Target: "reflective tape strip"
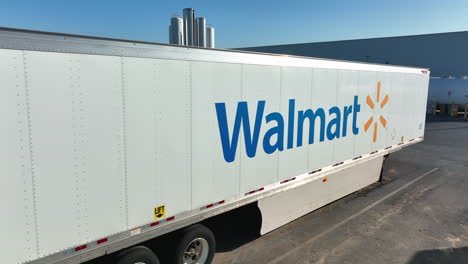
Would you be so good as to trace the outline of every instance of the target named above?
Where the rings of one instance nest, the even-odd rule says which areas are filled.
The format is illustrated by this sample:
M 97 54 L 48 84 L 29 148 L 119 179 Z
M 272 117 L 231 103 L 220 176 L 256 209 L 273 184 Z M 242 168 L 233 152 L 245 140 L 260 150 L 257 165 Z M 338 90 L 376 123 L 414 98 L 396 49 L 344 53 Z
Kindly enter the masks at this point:
M 247 192 L 246 194 L 245 192 L 245 195 L 249 195 L 257 192 L 265 190 L 264 189 L 264 187 L 261 187 L 261 188 Z
M 335 164 L 332 166 L 334 167 L 344 164 L 344 162 L 340 162 Z
M 226 200 L 222 200 L 211 204 L 209 204 L 205 206 L 200 208 L 202 210 L 214 207 L 215 206 L 223 204 L 225 201 Z
M 107 242 L 108 242 L 108 238 L 102 238 L 104 239 L 96 240 L 98 241 L 95 243 L 100 244 Z
M 75 252 L 78 251 L 79 251 L 83 250 L 87 248 L 87 244 L 83 245 L 80 246 L 76 247 L 75 248 Z
M 311 174 L 312 174 L 322 171 L 322 169 L 317 169 L 319 170 L 315 170 L 308 173 Z
M 280 184 L 283 184 L 288 182 L 293 181 L 297 178 L 295 177 L 285 180 L 281 181 Z

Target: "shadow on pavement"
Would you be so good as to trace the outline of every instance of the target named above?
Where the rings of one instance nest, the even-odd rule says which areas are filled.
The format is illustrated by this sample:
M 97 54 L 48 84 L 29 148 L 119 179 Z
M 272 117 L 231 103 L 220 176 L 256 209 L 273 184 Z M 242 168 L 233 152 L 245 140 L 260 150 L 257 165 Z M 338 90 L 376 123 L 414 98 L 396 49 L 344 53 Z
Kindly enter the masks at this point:
M 468 263 L 468 247 L 463 247 L 459 248 L 452 248 L 442 249 L 426 250 L 420 251 L 415 254 L 407 264 L 426 264 L 439 263 L 462 264 Z
M 216 247 L 216 252 L 222 252 L 231 251 L 260 237 L 260 231 L 262 220 L 260 211 L 256 203 L 253 203 L 222 214 L 210 219 L 204 221 L 204 224 L 208 226 L 215 234 L 217 244 Z

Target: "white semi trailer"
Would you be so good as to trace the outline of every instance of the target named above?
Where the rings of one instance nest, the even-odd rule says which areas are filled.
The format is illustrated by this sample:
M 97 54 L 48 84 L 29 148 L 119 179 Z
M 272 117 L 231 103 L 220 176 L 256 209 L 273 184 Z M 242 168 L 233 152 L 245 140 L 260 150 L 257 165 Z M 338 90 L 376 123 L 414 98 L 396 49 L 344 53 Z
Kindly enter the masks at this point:
M 210 263 L 214 253 L 215 242 L 212 232 L 200 223 L 206 219 L 256 201 L 262 213 L 262 234 L 379 180 L 383 157 L 389 153 L 423 140 L 429 71 L 425 69 L 223 50 L 182 47 L 150 43 L 1 28 L 0 33 L 0 178 L 0 199 L 2 235 L 0 239 L 0 263 L 80 263 L 105 255 L 112 255 L 119 264 L 158 263 L 156 255 L 141 243 L 172 232 L 176 232 L 177 242 L 168 250 L 176 263 Z

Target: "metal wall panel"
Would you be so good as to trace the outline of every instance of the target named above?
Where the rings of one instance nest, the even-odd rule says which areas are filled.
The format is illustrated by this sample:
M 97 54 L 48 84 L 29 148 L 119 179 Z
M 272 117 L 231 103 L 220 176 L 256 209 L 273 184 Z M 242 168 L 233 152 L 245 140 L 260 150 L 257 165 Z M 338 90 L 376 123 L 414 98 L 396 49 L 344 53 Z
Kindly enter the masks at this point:
M 357 126 L 359 129 L 359 134 L 355 136 L 354 141 L 355 141 L 354 150 L 354 156 L 359 156 L 363 154 L 371 152 L 373 132 L 372 127 L 365 131 L 364 127 L 366 123 L 371 117 L 374 118 L 374 113 L 372 109 L 367 106 L 366 101 L 366 97 L 368 96 L 372 98 L 375 94 L 376 86 L 377 85 L 375 72 L 359 72 L 359 87 L 358 91 L 359 101 L 361 109 L 357 122 Z
M 269 113 L 276 112 L 280 110 L 279 104 L 280 100 L 280 68 L 275 66 L 246 65 L 242 65 L 242 100 L 248 102 L 249 110 L 249 116 L 252 125 L 254 123 L 258 100 L 266 100 L 265 110 L 263 118 Z M 277 181 L 278 155 L 278 151 L 268 155 L 262 150 L 263 142 L 263 136 L 269 128 L 276 126 L 276 122 L 272 121 L 266 125 L 262 120 L 259 141 L 255 158 L 248 158 L 245 149 L 245 145 L 242 132 L 240 135 L 239 143 L 241 147 L 241 191 L 245 192 L 271 183 Z M 275 136 L 271 138 L 274 140 Z
M 382 149 L 388 146 L 387 141 L 387 136 L 389 129 L 389 122 L 388 118 L 389 114 L 389 103 L 386 103 L 382 108 L 382 103 L 386 95 L 389 95 L 389 100 L 392 99 L 391 94 L 391 78 L 386 73 L 380 72 L 376 72 L 376 80 L 374 90 L 371 97 L 374 103 L 374 120 L 373 124 L 370 129 L 369 133 L 373 134 L 375 127 L 377 127 L 376 142 L 372 141 L 372 151 Z M 380 83 L 380 91 L 378 88 L 378 83 Z
M 407 127 L 407 135 L 404 137 L 408 140 L 415 137 L 417 124 L 416 121 L 416 105 L 418 100 L 417 97 L 416 85 L 417 85 L 414 81 L 412 74 L 404 74 L 404 78 L 405 82 L 404 81 L 405 92 L 405 96 L 407 100 L 405 100 L 406 104 L 406 110 L 404 115 L 406 115 Z
M 467 74 L 468 62 L 468 58 L 464 58 L 466 55 L 462 52 L 468 44 L 468 32 L 464 30 L 461 32 L 457 32 L 430 34 L 403 36 L 362 39 L 339 41 L 328 41 L 324 42 L 291 44 L 242 48 L 242 50 L 271 53 L 313 57 L 330 58 L 350 61 L 373 62 L 384 64 L 402 65 L 431 68 L 434 76 L 459 76 Z
M 25 52 L 25 59 L 27 84 L 30 91 L 33 165 L 35 183 L 38 235 L 48 238 L 39 240 L 39 255 L 47 255 L 61 248 L 71 247 L 98 237 L 108 235 L 127 228 L 126 217 L 125 184 L 123 146 L 123 117 L 121 79 L 121 58 L 87 55 L 55 54 L 36 52 Z M 61 217 L 56 217 L 59 210 Z
M 427 76 L 421 75 L 418 76 L 419 82 L 417 88 L 419 91 L 419 95 L 418 99 L 421 105 L 420 105 L 418 109 L 420 109 L 418 120 L 419 123 L 422 124 L 420 127 L 418 125 L 418 135 L 419 137 L 424 136 L 426 116 L 426 111 L 423 111 L 422 108 L 427 109 L 428 99 L 429 93 L 428 88 L 430 80 Z M 468 87 L 466 87 L 465 92 L 465 98 L 467 94 L 468 96 Z
M 402 98 L 401 111 L 399 117 L 401 124 L 401 129 L 399 137 L 400 141 L 408 140 L 411 134 L 410 127 L 413 121 L 412 112 L 410 111 L 414 110 L 413 106 L 414 102 L 407 99 L 413 97 L 413 91 L 412 87 L 408 87 L 409 82 L 408 75 L 403 73 L 397 73 L 394 78 L 397 82 L 401 90 L 400 95 L 398 98 Z
M 76 188 L 77 181 L 81 180 L 77 175 L 77 163 L 74 142 L 75 125 L 74 121 L 73 94 L 72 81 L 70 72 L 71 62 L 69 54 L 38 52 L 25 52 L 25 70 L 29 94 L 31 125 L 32 153 L 35 187 L 37 222 L 37 234 L 39 238 L 39 255 L 43 256 L 50 253 L 73 246 L 84 238 L 81 233 L 81 219 L 79 218 L 81 206 L 76 196 L 80 194 L 80 190 Z
M 238 145 L 235 160 L 229 163 L 224 160 L 222 149 L 220 145 L 220 136 L 215 108 L 215 103 L 225 102 L 229 130 L 231 138 L 236 113 L 237 103 L 241 101 L 241 65 L 237 64 L 227 64 L 200 62 L 192 62 L 191 69 L 192 91 L 192 185 L 192 198 L 194 207 L 199 207 L 236 195 L 240 192 L 240 171 L 241 161 L 240 144 Z
M 369 135 L 371 143 L 371 151 L 375 151 L 379 149 L 384 147 L 385 137 L 382 136 L 383 134 L 382 128 L 380 120 L 380 116 L 382 113 L 380 105 L 382 90 L 386 86 L 379 78 L 378 72 L 373 72 L 369 73 L 363 74 L 363 78 L 360 78 L 360 84 L 368 90 L 368 95 L 373 105 L 372 109 L 367 102 L 366 97 L 362 97 L 362 103 L 364 108 L 368 108 L 372 115 L 373 120 L 367 132 L 363 131 Z M 379 92 L 378 85 L 379 81 L 381 85 Z
M 392 144 L 399 144 L 402 140 L 402 136 L 404 136 L 406 124 L 404 118 L 404 109 L 403 109 L 405 101 L 404 98 L 404 92 L 405 92 L 400 74 L 392 74 L 391 83 L 391 94 L 388 105 L 389 109 L 391 109 L 391 116 L 389 116 L 389 125 L 391 128 L 390 135 Z
M 126 152 L 128 187 L 128 207 L 129 227 L 132 228 L 148 222 L 153 221 L 153 208 L 157 206 L 161 205 L 161 187 L 158 181 L 156 162 L 156 156 L 157 150 L 156 146 L 157 124 L 158 114 L 156 110 L 158 79 L 157 73 L 159 69 L 157 61 L 153 59 L 123 58 L 123 85 L 125 97 Z
M 408 97 L 410 104 L 408 113 L 410 121 L 408 125 L 409 132 L 408 139 L 415 138 L 420 136 L 423 134 L 419 131 L 422 130 L 425 119 L 425 115 L 422 114 L 422 109 L 426 109 L 427 93 L 423 93 L 422 87 L 421 86 L 426 84 L 423 79 L 419 75 L 413 74 L 405 74 L 405 76 L 407 81 L 405 85 L 410 90 L 406 96 Z
M 0 50 L 0 81 L 1 85 L 0 90 L 0 146 L 0 158 L 2 162 L 0 168 L 0 178 L 2 183 L 0 187 L 0 208 L 2 208 L 2 216 L 0 220 L 0 226 L 4 227 L 2 235 L 4 239 L 0 239 L 0 248 L 2 248 L 2 263 L 18 263 L 35 258 L 37 256 L 34 207 L 32 177 L 29 138 L 27 96 L 25 84 L 23 61 L 23 53 L 20 51 Z
M 314 69 L 313 74 L 312 97 L 311 107 L 315 112 L 318 108 L 322 108 L 325 112 L 325 119 L 324 136 L 325 140 L 321 142 L 319 141 L 321 130 L 320 132 L 321 127 L 319 118 L 316 119 L 314 127 L 314 144 L 309 145 L 309 171 L 314 170 L 331 164 L 333 159 L 333 142 L 327 139 L 326 130 L 327 130 L 326 126 L 329 120 L 328 109 L 337 104 L 338 70 L 330 69 Z
M 380 148 L 384 148 L 396 144 L 394 143 L 396 136 L 396 126 L 398 126 L 399 121 L 395 118 L 395 114 L 398 110 L 399 106 L 395 104 L 401 100 L 393 96 L 394 85 L 391 73 L 385 73 L 377 72 L 377 78 L 381 85 L 381 89 L 380 100 L 377 107 L 381 112 L 381 114 L 384 119 L 385 127 L 383 126 L 382 121 L 378 120 L 379 132 L 379 140 L 381 140 Z
M 357 94 L 359 82 L 359 76 L 357 71 L 338 71 L 339 84 L 337 89 L 337 107 L 339 107 L 341 111 L 341 115 L 340 138 L 334 140 L 333 149 L 333 163 L 335 164 L 354 157 L 354 145 L 353 122 L 354 100 L 354 98 Z M 351 112 L 345 113 L 345 106 L 349 109 L 351 109 Z
M 158 60 L 158 83 L 156 91 L 157 100 L 155 103 L 157 111 L 156 143 L 157 155 L 156 167 L 158 180 L 157 181 L 161 186 L 159 190 L 161 194 L 161 205 L 166 205 L 166 214 L 169 216 L 187 210 L 191 209 L 191 128 L 191 114 L 190 67 L 190 63 L 186 61 L 166 60 Z
M 75 182 L 75 188 L 79 190 L 76 203 L 82 206 L 77 215 L 77 220 L 83 242 L 114 234 L 120 230 L 128 228 L 126 205 L 126 187 L 124 145 L 125 139 L 124 131 L 121 59 L 117 57 L 88 55 L 72 55 L 72 86 L 74 98 L 75 117 L 75 140 L 79 143 L 73 148 L 77 149 L 76 158 L 80 170 L 75 175 L 79 181 Z
M 279 153 L 278 176 L 280 181 L 303 173 L 308 172 L 308 126 L 307 121 L 304 127 L 304 131 L 302 139 L 303 147 L 297 147 L 297 132 L 298 134 L 297 120 L 298 116 L 297 111 L 309 109 L 311 106 L 312 80 L 312 70 L 307 68 L 283 67 L 281 69 L 281 103 L 280 101 L 281 112 L 284 118 L 284 150 Z M 292 135 L 292 148 L 288 148 L 289 128 L 288 130 L 289 120 L 289 100 L 294 98 L 295 104 L 294 114 L 292 120 L 293 124 Z

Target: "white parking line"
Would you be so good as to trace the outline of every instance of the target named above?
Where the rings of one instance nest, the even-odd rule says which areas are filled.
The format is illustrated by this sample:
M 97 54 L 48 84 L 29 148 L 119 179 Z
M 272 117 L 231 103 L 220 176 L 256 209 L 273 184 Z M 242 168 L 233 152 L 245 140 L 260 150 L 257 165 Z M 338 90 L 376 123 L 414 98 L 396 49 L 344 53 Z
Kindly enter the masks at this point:
M 321 233 L 307 240 L 300 244 L 296 247 L 287 252 L 286 252 L 279 257 L 269 262 L 269 264 L 274 264 L 278 263 L 292 255 L 299 250 L 303 249 L 305 247 L 309 244 L 326 235 L 330 233 L 336 229 L 342 226 L 350 221 L 366 212 L 404 189 L 418 181 L 424 177 L 438 170 L 440 168 L 434 168 L 429 171 L 421 175 L 392 192 L 352 215 L 338 223 L 332 226 Z

